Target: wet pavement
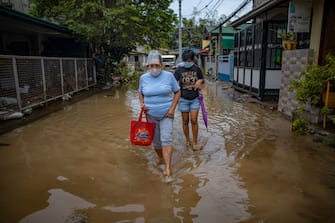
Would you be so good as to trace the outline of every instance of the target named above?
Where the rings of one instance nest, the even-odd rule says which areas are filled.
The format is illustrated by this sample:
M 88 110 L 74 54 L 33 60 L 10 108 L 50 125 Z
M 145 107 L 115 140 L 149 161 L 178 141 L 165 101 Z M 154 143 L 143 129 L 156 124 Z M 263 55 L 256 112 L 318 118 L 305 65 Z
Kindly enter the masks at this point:
M 204 148 L 199 152 L 186 147 L 182 132 L 180 113 L 176 112 L 174 127 L 174 151 L 172 165 L 174 180 L 170 183 L 165 182 L 161 171 L 163 166 L 155 166 L 155 152 L 149 147 L 140 147 L 132 146 L 129 141 L 129 120 L 136 119 L 139 112 L 139 106 L 135 87 L 122 87 L 104 91 L 76 103 L 67 106 L 62 110 L 22 127 L 0 136 L 0 197 L 0 222 L 68 223 L 125 222 L 229 222 L 269 222 L 273 223 L 290 222 L 300 223 L 319 222 L 333 222 L 335 202 L 335 152 L 324 144 L 314 142 L 310 136 L 298 136 L 291 132 L 291 123 L 279 113 L 254 103 L 250 103 L 240 100 L 239 94 L 217 82 L 207 81 L 203 91 L 207 110 L 209 126 L 207 131 L 202 121 L 201 112 L 199 119 L 199 136 Z

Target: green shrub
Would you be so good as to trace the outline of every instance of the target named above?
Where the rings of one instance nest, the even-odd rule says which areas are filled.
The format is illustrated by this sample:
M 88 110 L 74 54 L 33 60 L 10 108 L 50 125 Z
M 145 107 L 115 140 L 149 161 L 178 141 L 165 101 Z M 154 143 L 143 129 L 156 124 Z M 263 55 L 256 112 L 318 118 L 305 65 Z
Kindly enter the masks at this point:
M 293 120 L 292 127 L 292 131 L 298 133 L 300 135 L 306 135 L 309 131 L 308 123 L 303 119 L 301 118 L 297 118 Z

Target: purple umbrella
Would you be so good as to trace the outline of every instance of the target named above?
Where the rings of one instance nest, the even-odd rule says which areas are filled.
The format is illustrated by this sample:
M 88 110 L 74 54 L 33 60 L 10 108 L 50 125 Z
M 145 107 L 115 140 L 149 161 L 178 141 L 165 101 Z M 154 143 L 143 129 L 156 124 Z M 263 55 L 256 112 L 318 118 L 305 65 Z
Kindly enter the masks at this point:
M 204 123 L 206 127 L 206 128 L 208 132 L 208 128 L 207 115 L 206 110 L 203 99 L 203 95 L 201 91 L 199 89 L 199 94 L 198 98 L 200 103 L 202 114 Z

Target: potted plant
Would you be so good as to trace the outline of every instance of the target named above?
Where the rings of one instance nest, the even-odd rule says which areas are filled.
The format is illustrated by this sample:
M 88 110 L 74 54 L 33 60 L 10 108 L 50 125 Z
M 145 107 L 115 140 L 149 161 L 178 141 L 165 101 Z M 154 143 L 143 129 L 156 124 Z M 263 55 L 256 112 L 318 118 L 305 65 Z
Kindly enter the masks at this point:
M 284 49 L 285 50 L 289 50 L 296 49 L 297 45 L 297 36 L 295 32 L 278 32 L 278 37 L 282 39 L 282 45 Z

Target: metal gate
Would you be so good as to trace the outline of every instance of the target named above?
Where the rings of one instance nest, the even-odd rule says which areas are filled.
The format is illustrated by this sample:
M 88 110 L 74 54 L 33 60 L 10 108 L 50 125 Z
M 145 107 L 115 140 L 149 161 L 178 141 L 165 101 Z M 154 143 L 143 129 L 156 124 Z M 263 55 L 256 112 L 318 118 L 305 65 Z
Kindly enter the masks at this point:
M 279 39 L 275 30 L 281 29 L 285 29 L 286 25 L 286 21 L 266 21 L 249 26 L 243 30 L 235 34 L 234 63 L 234 76 L 233 85 L 236 89 L 247 92 L 261 99 L 268 97 L 275 97 L 279 95 L 281 72 L 281 56 L 282 54 L 281 39 Z

